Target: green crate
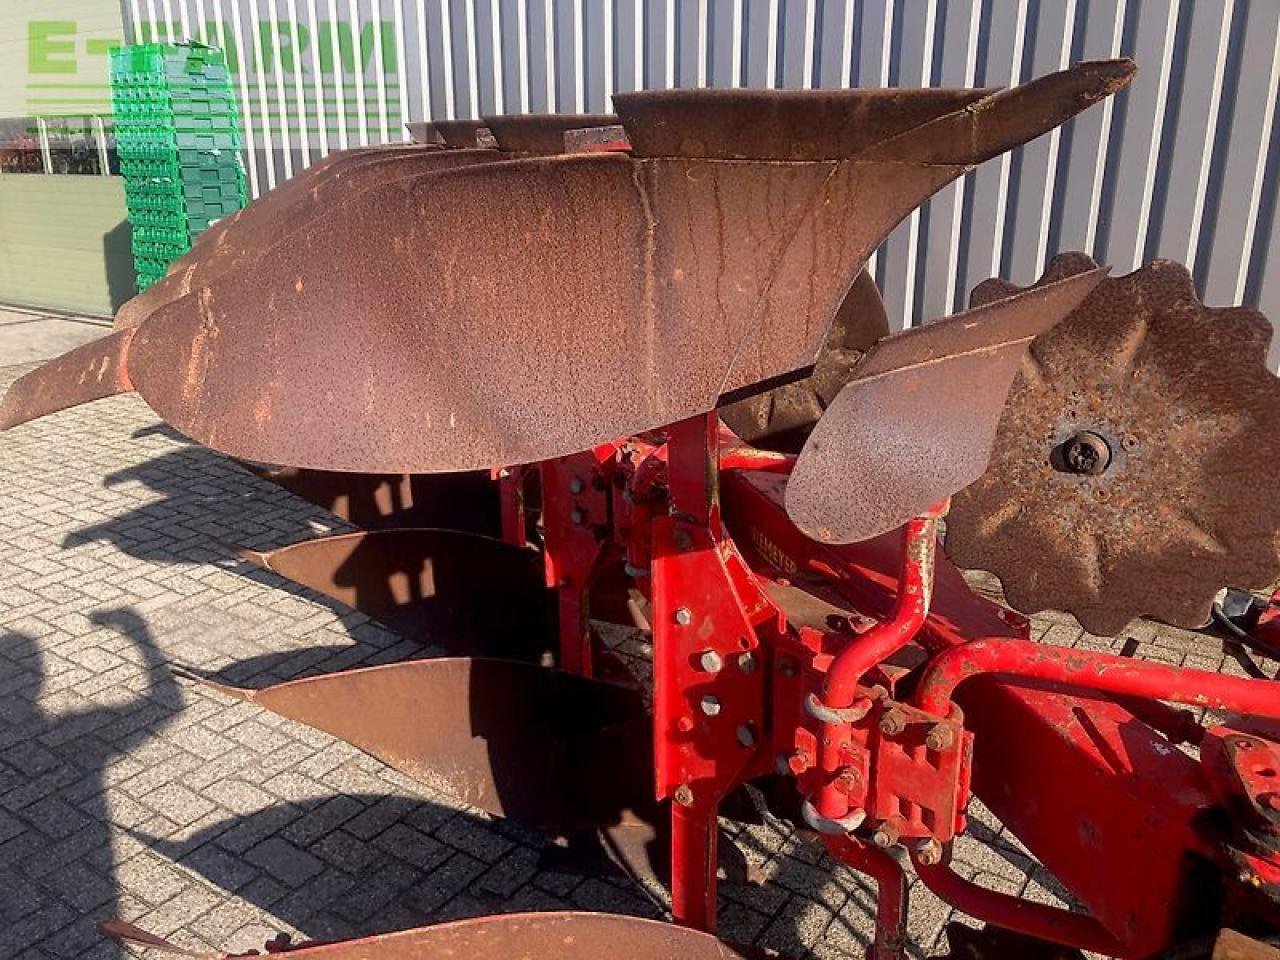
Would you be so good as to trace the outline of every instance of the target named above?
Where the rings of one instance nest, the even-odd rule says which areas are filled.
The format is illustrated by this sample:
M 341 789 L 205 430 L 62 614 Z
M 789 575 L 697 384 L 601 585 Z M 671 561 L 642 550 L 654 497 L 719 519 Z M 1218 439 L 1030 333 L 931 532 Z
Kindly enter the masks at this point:
M 244 182 L 243 173 L 237 158 L 233 158 L 233 162 L 227 162 L 225 154 L 222 162 L 216 165 L 186 166 L 177 166 L 179 177 L 183 184 L 236 184 L 242 187 Z
M 180 216 L 188 213 L 186 200 L 181 193 L 169 193 L 136 191 L 126 188 L 126 206 L 131 215 L 133 211 L 140 210 L 162 212 Z
M 135 259 L 149 259 L 166 263 L 170 263 L 179 257 L 190 249 L 189 241 L 178 244 L 157 243 L 139 239 L 135 237 L 132 241 L 132 249 Z
M 182 186 L 182 194 L 189 203 L 194 201 L 206 204 L 222 204 L 227 202 L 242 203 L 244 190 L 237 182 L 223 183 L 195 183 L 183 181 Z

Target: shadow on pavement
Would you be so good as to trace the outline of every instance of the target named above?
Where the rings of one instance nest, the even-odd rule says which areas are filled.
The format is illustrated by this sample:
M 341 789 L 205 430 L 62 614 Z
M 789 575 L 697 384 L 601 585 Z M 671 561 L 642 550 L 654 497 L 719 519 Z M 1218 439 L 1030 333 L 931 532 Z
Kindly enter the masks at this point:
M 124 608 L 92 612 L 90 621 L 124 636 L 143 661 L 145 682 L 138 693 L 119 705 L 47 710 L 40 699 L 49 682 L 36 638 L 12 631 L 0 637 L 0 840 L 0 955 L 17 956 L 34 943 L 65 956 L 124 957 L 114 945 L 101 943 L 93 923 L 119 912 L 111 840 L 111 812 L 104 789 L 104 773 L 109 763 L 147 744 L 167 726 L 183 702 L 172 674 L 165 666 L 143 619 L 134 611 Z

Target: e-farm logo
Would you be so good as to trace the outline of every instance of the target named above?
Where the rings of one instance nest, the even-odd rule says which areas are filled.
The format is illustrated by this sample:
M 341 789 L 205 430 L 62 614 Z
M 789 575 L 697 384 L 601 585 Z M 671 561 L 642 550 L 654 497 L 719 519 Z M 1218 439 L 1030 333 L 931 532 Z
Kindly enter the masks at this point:
M 176 42 L 187 39 L 223 50 L 232 82 L 248 106 L 254 129 L 294 133 L 304 118 L 309 129 L 343 119 L 349 125 L 360 115 L 373 127 L 379 111 L 386 111 L 388 123 L 400 124 L 400 89 L 395 24 L 389 20 L 369 20 L 356 24 L 346 20 L 319 20 L 312 24 L 280 20 L 258 20 L 247 15 L 238 18 L 192 23 L 188 35 L 179 22 L 143 21 L 134 24 L 137 43 Z M 108 115 L 112 105 L 107 60 L 111 51 L 123 45 L 123 40 L 82 33 L 74 20 L 33 20 L 28 22 L 28 110 L 33 116 Z

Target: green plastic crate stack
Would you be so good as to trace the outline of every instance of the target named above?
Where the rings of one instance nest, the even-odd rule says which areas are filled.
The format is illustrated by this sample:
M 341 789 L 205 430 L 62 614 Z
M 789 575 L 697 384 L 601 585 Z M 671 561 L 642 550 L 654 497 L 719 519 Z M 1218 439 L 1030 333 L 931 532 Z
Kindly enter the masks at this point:
M 111 54 L 111 84 L 117 152 L 124 181 L 139 291 L 144 289 L 166 274 L 170 264 L 190 248 L 192 240 L 211 223 L 242 208 L 248 200 L 240 152 L 242 145 L 237 107 L 224 55 L 220 50 L 195 43 L 173 44 L 151 43 L 121 47 Z

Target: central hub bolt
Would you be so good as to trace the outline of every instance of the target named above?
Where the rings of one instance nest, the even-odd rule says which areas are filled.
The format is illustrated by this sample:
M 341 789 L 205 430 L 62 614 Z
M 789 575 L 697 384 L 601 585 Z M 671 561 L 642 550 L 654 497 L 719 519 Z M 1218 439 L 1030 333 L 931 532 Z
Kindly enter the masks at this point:
M 1078 431 L 1061 445 L 1061 457 L 1063 466 L 1068 472 L 1080 475 L 1096 476 L 1102 474 L 1110 465 L 1112 458 L 1111 447 L 1102 436 L 1092 431 Z

